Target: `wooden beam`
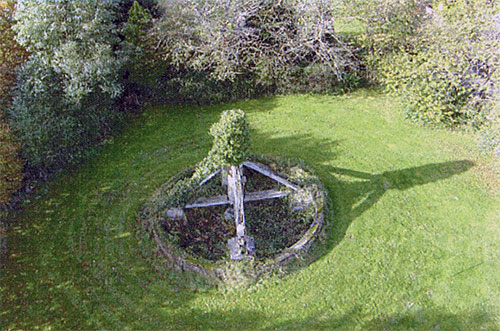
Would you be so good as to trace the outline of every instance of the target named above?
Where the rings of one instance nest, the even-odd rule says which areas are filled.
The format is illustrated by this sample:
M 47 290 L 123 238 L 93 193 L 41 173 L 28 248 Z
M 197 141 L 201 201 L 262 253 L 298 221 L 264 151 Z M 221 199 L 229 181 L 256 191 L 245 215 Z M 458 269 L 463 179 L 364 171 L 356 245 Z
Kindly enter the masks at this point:
M 220 205 L 231 204 L 233 203 L 228 199 L 228 197 L 224 195 L 225 196 L 218 196 L 207 198 L 201 198 L 197 200 L 191 204 L 187 204 L 185 207 L 186 209 L 204 207 L 208 207 Z
M 281 198 L 288 195 L 290 193 L 277 190 L 268 190 L 262 191 L 250 192 L 246 194 L 244 198 L 244 202 L 249 202 L 263 200 L 268 199 Z M 232 203 L 227 196 L 214 196 L 216 197 L 205 198 L 201 198 L 192 203 L 185 206 L 186 209 L 204 207 L 208 207 L 228 204 L 232 204 Z
M 245 196 L 244 202 L 249 202 L 263 200 L 270 199 L 281 198 L 288 195 L 289 194 L 288 192 L 284 192 L 277 190 L 265 190 L 267 191 L 248 192 Z
M 211 174 L 203 180 L 200 182 L 199 186 L 201 186 L 208 182 L 211 179 L 221 172 L 222 169 L 220 169 Z
M 299 188 L 295 185 L 291 183 L 287 180 L 277 175 L 272 171 L 263 165 L 253 162 L 249 161 L 245 161 L 243 165 L 264 175 L 290 188 L 296 192 Z
M 238 166 L 231 166 L 229 170 L 228 181 L 228 189 L 233 193 L 228 195 L 233 202 L 235 224 L 237 233 L 237 237 L 240 238 L 245 236 L 245 226 L 244 203 L 244 195 L 242 179 L 242 169 Z

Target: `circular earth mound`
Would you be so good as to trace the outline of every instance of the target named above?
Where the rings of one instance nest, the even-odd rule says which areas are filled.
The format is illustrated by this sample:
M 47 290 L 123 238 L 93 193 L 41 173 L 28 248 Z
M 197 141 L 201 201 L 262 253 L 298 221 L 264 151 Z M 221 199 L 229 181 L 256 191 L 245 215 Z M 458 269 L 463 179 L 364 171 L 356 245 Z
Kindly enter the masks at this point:
M 160 252 L 170 264 L 183 270 L 189 270 L 224 280 L 231 264 L 248 262 L 255 270 L 254 276 L 270 270 L 275 266 L 281 266 L 291 261 L 297 256 L 304 253 L 320 232 L 323 226 L 326 203 L 326 194 L 320 181 L 313 173 L 297 162 L 290 162 L 268 157 L 251 157 L 251 163 L 258 164 L 292 185 L 288 186 L 254 169 L 243 167 L 243 177 L 245 196 L 244 208 L 246 235 L 252 238 L 255 248 L 251 253 L 244 256 L 243 261 L 232 261 L 228 241 L 236 236 L 236 230 L 232 204 L 227 201 L 220 204 L 200 207 L 195 202 L 205 200 L 215 201 L 217 197 L 222 201 L 228 194 L 226 178 L 227 174 L 221 170 L 201 185 L 190 185 L 189 180 L 195 171 L 192 167 L 173 177 L 156 191 L 146 204 L 141 214 L 140 219 L 145 228 L 150 232 Z

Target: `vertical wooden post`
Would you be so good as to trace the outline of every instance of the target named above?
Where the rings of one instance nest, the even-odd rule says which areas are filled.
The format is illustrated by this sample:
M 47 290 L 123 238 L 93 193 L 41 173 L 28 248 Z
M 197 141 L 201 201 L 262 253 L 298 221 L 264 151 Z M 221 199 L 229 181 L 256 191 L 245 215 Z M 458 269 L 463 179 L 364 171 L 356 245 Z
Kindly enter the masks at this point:
M 228 175 L 228 198 L 233 202 L 234 218 L 236 229 L 236 237 L 232 241 L 233 250 L 232 259 L 241 259 L 246 253 L 245 223 L 244 206 L 244 195 L 242 177 L 242 168 L 238 166 L 231 166 Z
M 229 197 L 233 201 L 234 215 L 235 222 L 237 235 L 238 238 L 245 236 L 245 226 L 244 203 L 244 197 L 242 179 L 242 169 L 237 166 L 232 166 L 230 169 L 230 174 L 228 178 L 228 190 L 233 192 Z

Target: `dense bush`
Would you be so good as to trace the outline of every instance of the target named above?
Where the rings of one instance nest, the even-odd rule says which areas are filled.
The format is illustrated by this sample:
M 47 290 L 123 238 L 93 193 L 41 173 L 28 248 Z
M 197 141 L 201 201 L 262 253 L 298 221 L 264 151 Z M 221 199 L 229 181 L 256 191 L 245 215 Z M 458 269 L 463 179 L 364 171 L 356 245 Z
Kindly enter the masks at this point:
M 116 4 L 108 1 L 23 1 L 16 12 L 17 23 L 14 27 L 17 32 L 17 40 L 33 54 L 18 74 L 16 94 L 9 115 L 11 125 L 22 143 L 22 154 L 28 162 L 29 169 L 44 172 L 61 168 L 68 162 L 81 159 L 91 147 L 110 134 L 120 115 L 112 105 L 122 92 L 120 76 L 124 60 L 116 53 L 120 42 L 118 30 L 115 24 Z
M 366 45 L 370 48 L 369 54 L 373 56 L 384 56 L 385 54 L 404 51 L 413 51 L 415 38 L 418 37 L 422 27 L 425 25 L 428 18 L 428 11 L 432 4 L 432 0 L 380 0 L 366 2 L 370 6 L 365 9 L 366 33 L 363 37 Z
M 498 5 L 490 0 L 459 1 L 399 0 L 383 0 L 371 1 L 357 0 L 357 18 L 363 21 L 366 30 L 358 39 L 364 50 L 364 59 L 369 73 L 374 80 L 381 83 L 400 96 L 409 117 L 419 122 L 444 124 L 450 126 L 468 126 L 479 127 L 484 124 L 490 110 L 492 97 L 498 82 L 499 46 L 498 31 L 494 29 L 498 19 Z
M 87 156 L 92 146 L 97 144 L 112 133 L 112 129 L 118 125 L 122 115 L 112 109 L 112 101 L 109 96 L 97 91 L 81 98 L 76 102 L 66 97 L 63 79 L 51 66 L 45 66 L 44 59 L 36 55 L 31 57 L 29 62 L 24 65 L 18 76 L 19 84 L 17 90 L 17 94 L 10 112 L 11 123 L 19 139 L 23 144 L 21 153 L 28 162 L 29 170 L 32 174 L 43 175 L 47 172 L 60 169 L 68 162 L 77 162 Z
M 380 70 L 390 66 L 385 59 L 389 56 L 406 52 L 412 52 L 415 46 L 415 42 L 418 38 L 428 19 L 428 11 L 432 3 L 432 0 L 340 0 L 336 10 L 336 15 L 344 21 L 358 26 L 354 41 L 359 55 L 362 59 L 366 78 L 374 83 L 381 83 Z
M 473 2 L 453 3 L 430 13 L 425 27 L 414 41 L 414 50 L 385 58 L 382 78 L 389 88 L 403 96 L 402 100 L 411 118 L 428 123 L 443 123 L 453 127 L 465 125 L 477 127 L 483 124 L 495 89 L 500 82 L 497 71 L 500 61 L 498 32 L 493 31 L 495 4 L 487 0 L 478 0 Z
M 335 32 L 333 19 L 326 1 L 276 1 L 262 0 L 240 1 L 203 1 L 192 0 L 183 2 L 167 1 L 165 7 L 165 16 L 155 27 L 155 35 L 164 59 L 178 68 L 180 72 L 192 70 L 205 73 L 211 80 L 237 82 L 244 80 L 252 83 L 241 87 L 253 89 L 256 94 L 262 91 L 272 91 L 283 92 L 309 89 L 309 82 L 318 89 L 318 76 L 326 77 L 325 89 L 338 86 L 356 65 L 352 50 Z

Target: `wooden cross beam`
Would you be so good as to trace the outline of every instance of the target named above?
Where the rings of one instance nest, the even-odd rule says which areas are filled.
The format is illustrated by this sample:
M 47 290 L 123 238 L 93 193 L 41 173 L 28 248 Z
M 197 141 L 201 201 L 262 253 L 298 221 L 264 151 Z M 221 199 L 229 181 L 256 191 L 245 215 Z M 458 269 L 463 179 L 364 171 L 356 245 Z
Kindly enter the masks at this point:
M 202 198 L 198 199 L 192 203 L 185 206 L 185 209 L 216 206 L 232 204 L 227 195 L 218 196 L 206 198 Z M 277 190 L 264 190 L 266 191 L 251 192 L 244 194 L 244 202 L 250 202 L 269 199 L 280 198 L 288 195 L 290 193 Z
M 236 230 L 236 236 L 230 239 L 228 243 L 230 254 L 232 260 L 240 260 L 255 253 L 255 246 L 253 238 L 245 234 L 246 227 L 245 222 L 244 203 L 254 201 L 264 200 L 268 199 L 281 198 L 288 195 L 290 193 L 277 190 L 272 190 L 244 193 L 243 166 L 258 172 L 291 189 L 296 191 L 300 188 L 279 176 L 263 165 L 253 162 L 248 161 L 239 166 L 230 166 L 227 178 L 228 192 L 227 196 L 218 196 L 205 198 L 201 198 L 192 203 L 186 205 L 185 209 L 207 207 L 230 204 L 233 206 L 233 211 Z M 200 182 L 200 186 L 206 183 L 222 171 L 218 170 L 207 177 L 207 178 Z

